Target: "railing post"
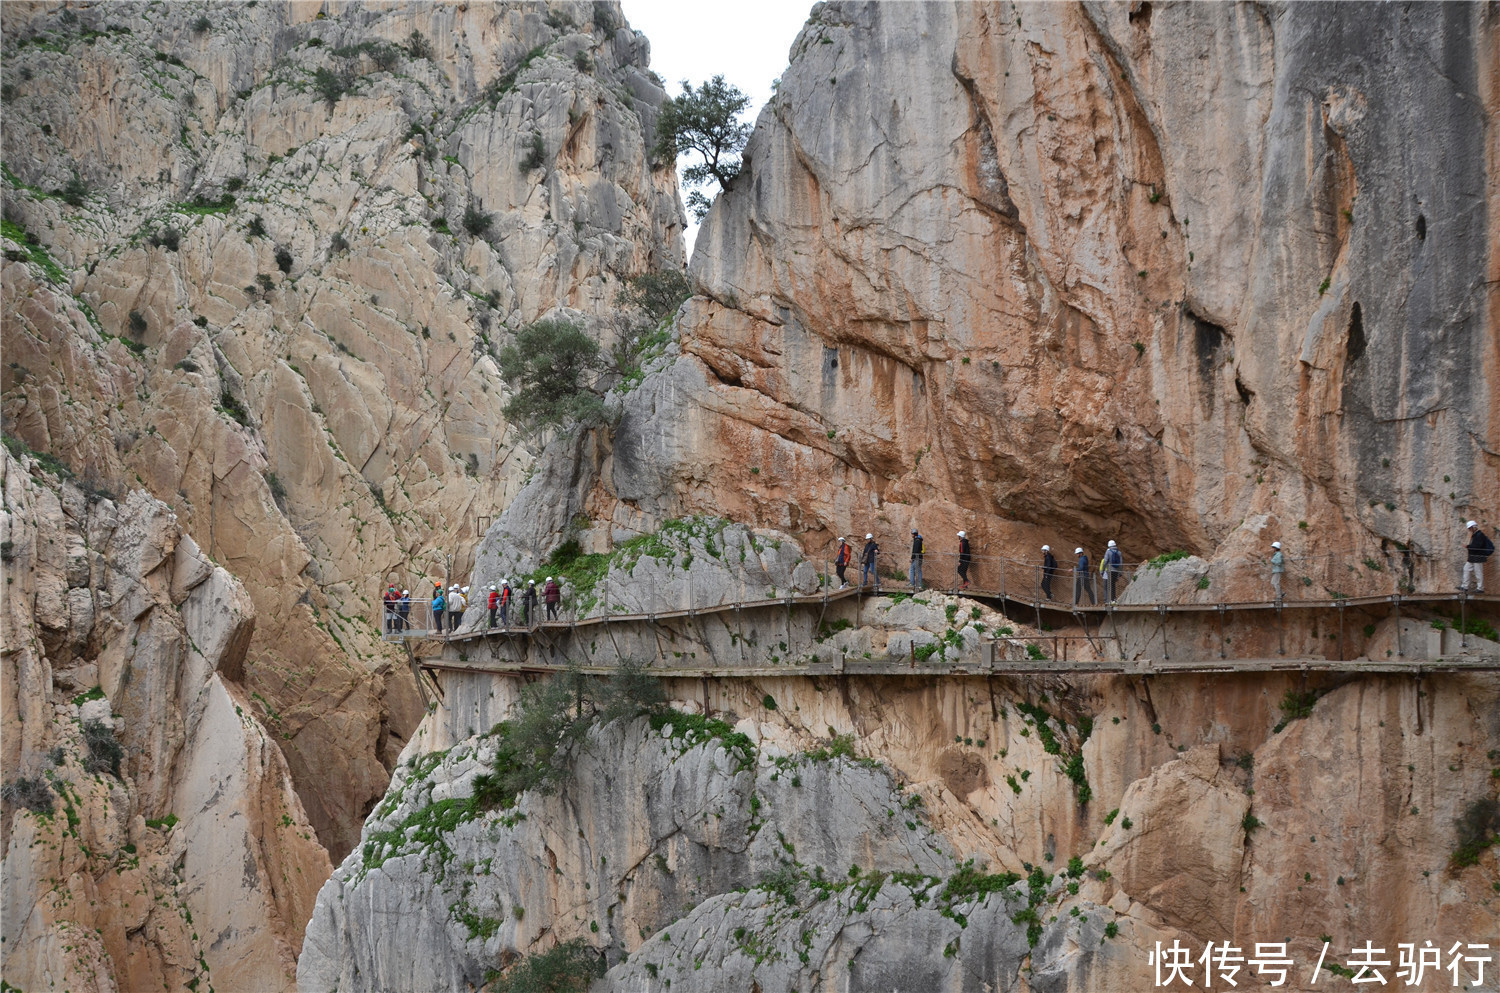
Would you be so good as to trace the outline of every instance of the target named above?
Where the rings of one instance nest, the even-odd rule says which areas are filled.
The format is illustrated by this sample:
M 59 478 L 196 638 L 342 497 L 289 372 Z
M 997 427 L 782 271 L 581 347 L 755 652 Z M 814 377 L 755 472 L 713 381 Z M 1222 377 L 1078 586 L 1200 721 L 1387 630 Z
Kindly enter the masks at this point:
M 1219 636 L 1220 640 L 1220 655 L 1221 659 L 1227 658 L 1225 649 L 1224 630 L 1224 619 L 1226 607 L 1224 603 L 1217 604 Z
M 1402 630 L 1400 608 L 1402 596 L 1398 593 L 1393 596 L 1393 604 L 1395 624 L 1395 634 L 1397 646 L 1396 653 L 1398 657 L 1404 657 L 1404 653 L 1402 639 Z
M 1460 590 L 1461 617 L 1460 621 L 1461 643 L 1461 648 L 1467 650 L 1467 587 Z

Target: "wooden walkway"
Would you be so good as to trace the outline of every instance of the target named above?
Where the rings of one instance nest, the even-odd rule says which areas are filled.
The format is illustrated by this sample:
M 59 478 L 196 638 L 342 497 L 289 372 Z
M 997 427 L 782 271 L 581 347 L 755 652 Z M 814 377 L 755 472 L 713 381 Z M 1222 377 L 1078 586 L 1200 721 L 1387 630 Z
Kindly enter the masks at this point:
M 995 590 L 924 590 L 990 602 L 1012 618 L 1024 613 L 1068 616 L 1083 632 L 985 640 L 952 659 L 916 658 L 893 661 L 850 656 L 798 660 L 793 657 L 822 643 L 823 624 L 831 611 L 858 624 L 869 598 L 909 594 L 899 587 L 877 591 L 852 587 L 823 593 L 801 594 L 704 607 L 592 616 L 575 620 L 542 621 L 528 627 L 467 629 L 445 636 L 414 629 L 386 639 L 426 642 L 419 663 L 428 669 L 471 672 L 550 672 L 576 660 L 584 671 L 608 673 L 615 665 L 597 660 L 601 638 L 614 643 L 614 657 L 627 657 L 615 637 L 630 632 L 644 655 L 657 661 L 646 670 L 662 676 L 693 677 L 713 676 L 864 675 L 913 676 L 1040 673 L 1115 674 L 1310 671 L 1419 674 L 1438 671 L 1500 671 L 1500 654 L 1471 649 L 1466 635 L 1461 650 L 1400 656 L 1384 660 L 1286 656 L 1234 658 L 1227 655 L 1223 624 L 1228 616 L 1260 617 L 1280 627 L 1287 614 L 1337 616 L 1339 627 L 1339 655 L 1343 655 L 1343 616 L 1352 610 L 1362 616 L 1389 608 L 1399 622 L 1402 608 L 1457 607 L 1466 619 L 1471 608 L 1492 618 L 1500 614 L 1500 595 L 1453 593 L 1225 603 L 1166 603 L 1083 605 L 1035 599 Z M 1163 629 L 1172 614 L 1189 623 L 1219 624 L 1219 651 L 1173 656 L 1163 632 L 1160 658 L 1119 659 L 1118 636 L 1104 631 L 1122 624 L 1157 624 Z M 738 660 L 697 660 L 663 646 L 662 631 L 673 639 L 709 621 L 740 629 Z M 785 628 L 781 660 L 762 647 L 746 653 L 743 638 L 746 614 Z M 1035 658 L 1029 647 L 1039 646 L 1045 658 Z

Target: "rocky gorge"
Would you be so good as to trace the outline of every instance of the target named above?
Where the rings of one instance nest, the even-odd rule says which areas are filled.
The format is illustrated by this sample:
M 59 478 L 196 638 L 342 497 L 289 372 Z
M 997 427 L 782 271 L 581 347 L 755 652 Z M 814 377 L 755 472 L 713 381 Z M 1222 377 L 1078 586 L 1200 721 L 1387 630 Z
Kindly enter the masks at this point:
M 381 585 L 568 572 L 636 610 L 652 595 L 816 588 L 835 536 L 872 531 L 895 547 L 918 524 L 939 543 L 961 527 L 992 555 L 1120 540 L 1134 561 L 1181 549 L 1183 582 L 1258 569 L 1273 536 L 1297 558 L 1380 564 L 1399 552 L 1425 589 L 1453 583 L 1466 518 L 1493 529 L 1500 478 L 1495 398 L 1497 20 L 1493 5 L 817 3 L 730 182 L 703 223 L 669 339 L 607 397 L 604 424 L 550 438 L 507 423 L 495 353 L 522 326 L 548 314 L 580 318 L 608 347 L 625 281 L 682 265 L 682 214 L 672 167 L 651 154 L 663 83 L 649 71 L 649 46 L 612 3 L 322 4 L 20 4 L 0 8 L 4 52 L 5 932 L 4 979 L 19 989 L 511 989 L 554 967 L 598 989 L 1108 990 L 1149 987 L 1155 943 L 1286 941 L 1303 979 L 1326 941 L 1343 957 L 1358 942 L 1491 941 L 1500 930 L 1496 853 L 1500 683 L 1494 675 L 670 676 L 626 707 L 600 688 L 595 718 L 583 704 L 535 788 L 506 787 L 548 679 L 442 672 L 434 699 L 378 630 Z M 844 618 L 818 636 L 832 651 L 874 657 L 1044 632 L 966 598 L 934 594 Z M 712 636 L 762 666 L 787 649 L 754 628 Z M 1318 658 L 1322 633 L 1305 630 L 1292 651 Z

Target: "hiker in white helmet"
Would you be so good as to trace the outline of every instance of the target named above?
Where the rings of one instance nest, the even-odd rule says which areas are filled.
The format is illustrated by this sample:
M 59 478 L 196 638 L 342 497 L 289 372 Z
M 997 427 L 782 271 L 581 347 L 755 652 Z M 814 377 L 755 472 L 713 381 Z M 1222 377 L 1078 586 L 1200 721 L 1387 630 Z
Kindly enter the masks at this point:
M 1052 552 L 1049 545 L 1044 544 L 1041 549 L 1043 554 L 1041 589 L 1046 600 L 1053 600 L 1052 583 L 1058 569 L 1057 561 Z
M 553 576 L 547 576 L 543 594 L 548 620 L 557 620 L 561 594 L 561 586 Z
M 1279 602 L 1284 599 L 1284 593 L 1282 585 L 1283 576 L 1285 572 L 1285 560 L 1282 550 L 1282 544 L 1278 541 L 1274 541 L 1271 545 L 1273 552 L 1271 559 L 1271 579 L 1275 600 Z
M 1479 529 L 1476 521 L 1470 519 L 1465 526 L 1470 537 L 1465 549 L 1467 553 L 1460 590 L 1468 592 L 1470 577 L 1475 578 L 1477 592 L 1484 593 L 1484 564 L 1494 552 L 1494 543 Z
M 1123 558 L 1114 540 L 1109 540 L 1102 564 L 1102 568 L 1104 583 L 1103 600 L 1111 605 L 1115 603 L 1120 580 L 1123 574 Z
M 872 581 L 876 590 L 879 591 L 879 578 L 876 565 L 879 548 L 872 533 L 867 533 L 862 555 L 860 587 L 870 585 Z
M 840 589 L 847 588 L 846 569 L 852 559 L 852 550 L 845 537 L 840 536 L 838 540 L 839 546 L 834 562 L 836 574 L 840 584 Z
M 409 626 L 409 614 L 411 607 L 411 600 L 410 591 L 403 589 L 398 604 L 398 611 L 399 617 L 398 626 L 398 630 L 405 631 Z
M 489 629 L 495 628 L 500 596 L 496 585 L 492 584 L 488 587 L 487 605 L 488 611 Z
M 956 533 L 959 540 L 957 559 L 957 571 L 961 584 L 961 589 L 967 589 L 970 585 L 968 574 L 971 562 L 971 546 L 965 530 L 960 530 Z
M 499 616 L 502 627 L 508 628 L 508 610 L 513 596 L 513 592 L 508 579 L 502 579 L 499 594 Z
M 535 580 L 528 580 L 527 586 L 522 595 L 523 624 L 529 628 L 538 600 Z
M 467 605 L 467 598 L 463 589 L 455 584 L 450 591 L 448 610 L 450 632 L 456 631 L 462 622 Z
M 1075 607 L 1079 605 L 1083 594 L 1087 593 L 1090 604 L 1097 604 L 1095 596 L 1090 569 L 1090 562 L 1082 547 L 1075 548 L 1076 561 L 1075 566 L 1075 578 L 1073 602 Z

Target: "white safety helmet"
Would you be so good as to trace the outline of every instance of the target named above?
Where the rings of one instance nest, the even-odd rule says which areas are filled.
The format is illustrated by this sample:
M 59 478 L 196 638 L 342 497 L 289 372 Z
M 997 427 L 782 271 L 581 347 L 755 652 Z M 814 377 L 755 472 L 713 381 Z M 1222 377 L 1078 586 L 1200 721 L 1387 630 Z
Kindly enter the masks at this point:
M 1109 540 L 1106 547 L 1112 548 L 1116 547 L 1116 542 L 1113 540 Z
M 409 596 L 409 590 L 402 590 L 402 595 L 405 596 Z
M 873 538 L 873 534 L 871 533 L 867 533 L 866 538 L 868 540 L 872 540 Z
M 552 582 L 554 578 L 555 577 L 549 576 L 547 576 L 545 581 L 548 582 Z
M 1045 552 L 1050 551 L 1050 545 L 1043 544 L 1041 550 Z
M 532 580 L 528 580 L 529 585 L 535 586 L 534 585 L 536 584 L 534 579 L 530 579 Z
M 966 537 L 966 530 L 960 530 L 957 532 L 957 536 L 962 537 Z
M 1082 547 L 1078 547 L 1076 548 L 1075 549 L 1075 554 L 1082 554 L 1084 550 L 1083 549 Z
M 506 579 L 502 579 L 501 584 L 501 585 L 509 587 L 509 582 L 508 578 Z
M 1272 548 L 1277 550 L 1281 549 L 1282 545 L 1279 541 L 1276 541 L 1271 544 Z
M 842 542 L 846 541 L 846 537 L 841 536 L 836 539 L 840 542 Z
M 1466 528 L 1472 529 L 1477 527 L 1477 521 L 1471 520 L 1466 523 Z
M 461 592 L 465 593 L 465 594 L 469 592 L 470 588 L 469 586 L 463 586 L 461 590 Z
M 497 586 L 493 584 L 489 586 L 489 590 L 492 591 L 497 591 Z

